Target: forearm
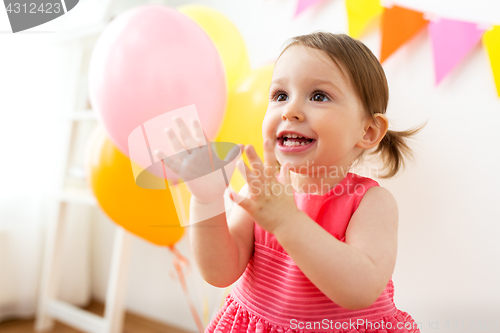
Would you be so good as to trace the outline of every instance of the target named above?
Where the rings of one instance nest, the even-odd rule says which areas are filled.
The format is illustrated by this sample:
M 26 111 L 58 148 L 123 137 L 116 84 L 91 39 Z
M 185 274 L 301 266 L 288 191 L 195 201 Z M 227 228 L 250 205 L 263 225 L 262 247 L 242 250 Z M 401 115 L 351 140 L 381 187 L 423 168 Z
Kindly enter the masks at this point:
M 238 262 L 239 253 L 236 241 L 229 232 L 225 211 L 213 217 L 197 223 L 190 223 L 189 228 L 190 240 L 191 246 L 197 266 L 202 276 L 208 283 L 217 287 L 225 287 L 230 285 L 237 280 L 240 275 Z M 202 210 L 208 208 L 194 199 L 192 199 L 190 208 L 191 216 L 195 215 L 199 216 Z M 222 203 L 223 208 L 223 197 L 221 197 Z M 219 200 L 219 208 L 221 204 Z
M 313 220 L 304 212 L 299 213 L 281 228 L 275 231 L 275 237 L 301 270 L 315 286 L 334 302 L 347 309 L 358 309 L 367 307 L 373 303 L 382 291 L 375 282 L 379 281 L 375 267 L 369 257 L 361 251 L 335 238 Z

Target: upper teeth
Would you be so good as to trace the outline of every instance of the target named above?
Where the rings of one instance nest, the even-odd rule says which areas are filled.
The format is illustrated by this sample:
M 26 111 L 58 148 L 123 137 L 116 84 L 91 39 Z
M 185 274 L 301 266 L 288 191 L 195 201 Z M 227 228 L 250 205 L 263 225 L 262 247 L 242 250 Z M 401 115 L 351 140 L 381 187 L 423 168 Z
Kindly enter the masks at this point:
M 289 138 L 303 138 L 302 136 L 294 134 L 285 134 L 284 137 Z

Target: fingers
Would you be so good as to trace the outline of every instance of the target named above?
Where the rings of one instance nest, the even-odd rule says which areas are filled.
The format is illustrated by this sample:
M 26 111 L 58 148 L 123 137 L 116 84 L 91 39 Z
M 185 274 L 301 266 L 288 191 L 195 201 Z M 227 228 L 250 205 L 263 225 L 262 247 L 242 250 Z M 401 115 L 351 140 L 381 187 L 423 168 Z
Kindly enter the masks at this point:
M 198 147 L 201 147 L 209 143 L 209 141 L 206 137 L 204 132 L 200 124 L 196 119 L 192 119 L 191 121 L 192 127 L 194 130 L 194 138 L 196 142 Z
M 160 150 L 156 150 L 155 149 L 154 154 L 157 158 L 161 160 L 167 157 L 167 155 L 161 151 Z
M 234 191 L 230 189 L 229 192 L 229 196 L 231 200 L 240 206 L 247 211 L 250 212 L 251 210 L 252 201 L 247 197 L 244 197 Z
M 197 142 L 192 135 L 190 131 L 184 122 L 180 117 L 177 116 L 173 118 L 173 120 L 176 124 L 179 130 L 179 134 L 181 139 L 184 144 L 185 149 L 188 150 L 195 148 L 199 146 Z
M 264 166 L 260 158 L 252 145 L 249 145 L 245 147 L 245 152 L 247 156 L 250 163 L 251 168 L 256 171 L 256 178 L 258 178 L 263 184 L 265 179 L 264 174 Z
M 251 176 L 252 176 L 253 172 L 251 171 L 243 160 L 240 160 L 236 162 L 236 165 L 239 170 L 242 174 L 246 175 L 247 181 L 248 182 L 249 182 L 248 177 Z
M 157 158 L 161 160 L 162 160 L 163 164 L 171 170 L 178 175 L 181 169 L 182 164 L 178 161 L 174 159 L 167 156 L 166 155 L 166 154 L 161 151 L 155 149 L 154 153 Z
M 277 161 L 274 149 L 275 144 L 275 140 L 270 140 L 268 139 L 264 141 L 264 174 L 266 178 L 275 178 L 278 171 Z
M 237 168 L 244 179 L 246 183 L 249 183 L 249 179 L 245 167 L 244 163 L 240 163 L 238 160 L 236 163 L 236 168 Z
M 167 128 L 163 131 L 165 132 L 167 136 L 167 140 L 174 154 L 176 154 L 185 150 L 185 149 L 177 137 L 177 136 L 174 131 L 170 128 Z
M 290 167 L 290 166 L 291 165 L 287 162 L 281 167 L 280 174 L 279 182 L 285 186 L 287 187 L 291 187 Z
M 260 175 L 256 171 L 250 170 L 250 169 L 243 160 L 238 160 L 236 164 L 237 167 L 246 180 L 249 186 L 249 193 L 255 196 L 259 196 L 262 192 L 262 183 L 260 179 Z

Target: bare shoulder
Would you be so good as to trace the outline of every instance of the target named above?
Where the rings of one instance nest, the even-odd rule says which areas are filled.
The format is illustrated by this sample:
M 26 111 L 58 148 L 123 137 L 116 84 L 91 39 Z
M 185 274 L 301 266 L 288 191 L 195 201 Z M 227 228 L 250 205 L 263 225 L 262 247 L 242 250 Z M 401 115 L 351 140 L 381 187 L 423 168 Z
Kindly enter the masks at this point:
M 398 221 L 398 209 L 396 200 L 390 191 L 380 186 L 373 186 L 366 191 L 357 209 L 353 215 L 349 224 L 348 229 L 355 229 L 362 225 L 364 230 L 366 227 L 381 228 L 397 229 Z
M 366 191 L 357 209 L 352 216 L 346 231 L 346 243 L 358 249 L 366 254 L 371 260 L 378 271 L 381 280 L 381 284 L 387 283 L 391 276 L 395 266 L 397 251 L 398 215 L 398 209 L 396 200 L 390 191 L 380 186 L 374 186 Z

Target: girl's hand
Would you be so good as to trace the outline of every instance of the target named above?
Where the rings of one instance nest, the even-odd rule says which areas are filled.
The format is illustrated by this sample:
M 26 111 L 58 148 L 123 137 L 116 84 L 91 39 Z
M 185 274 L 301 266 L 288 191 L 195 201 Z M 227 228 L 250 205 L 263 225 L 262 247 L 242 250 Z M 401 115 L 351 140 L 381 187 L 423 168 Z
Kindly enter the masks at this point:
M 192 123 L 192 129 L 193 135 L 180 117 L 175 117 L 174 120 L 178 128 L 180 138 L 178 138 L 174 131 L 170 128 L 165 129 L 166 137 L 175 155 L 167 156 L 161 151 L 155 151 L 155 155 L 162 160 L 164 164 L 184 181 L 192 195 L 200 202 L 207 203 L 215 200 L 223 195 L 227 185 L 223 179 L 222 170 L 226 173 L 227 180 L 230 180 L 235 167 L 235 163 L 231 163 L 240 153 L 244 146 L 242 145 L 235 145 L 227 154 L 225 159 L 221 160 L 213 150 L 200 125 L 195 119 Z M 219 170 L 219 174 L 213 172 Z
M 275 178 L 278 171 L 274 149 L 274 143 L 270 140 L 264 141 L 264 157 L 265 163 L 263 164 L 252 145 L 246 147 L 246 153 L 252 166 L 252 170 L 241 160 L 237 161 L 237 165 L 240 170 L 244 168 L 249 186 L 249 194 L 244 198 L 231 190 L 231 198 L 250 214 L 256 223 L 265 230 L 272 234 L 274 234 L 278 228 L 284 227 L 293 217 L 299 210 L 295 203 L 289 172 L 289 164 L 287 163 L 281 167 L 280 177 L 279 181 Z

